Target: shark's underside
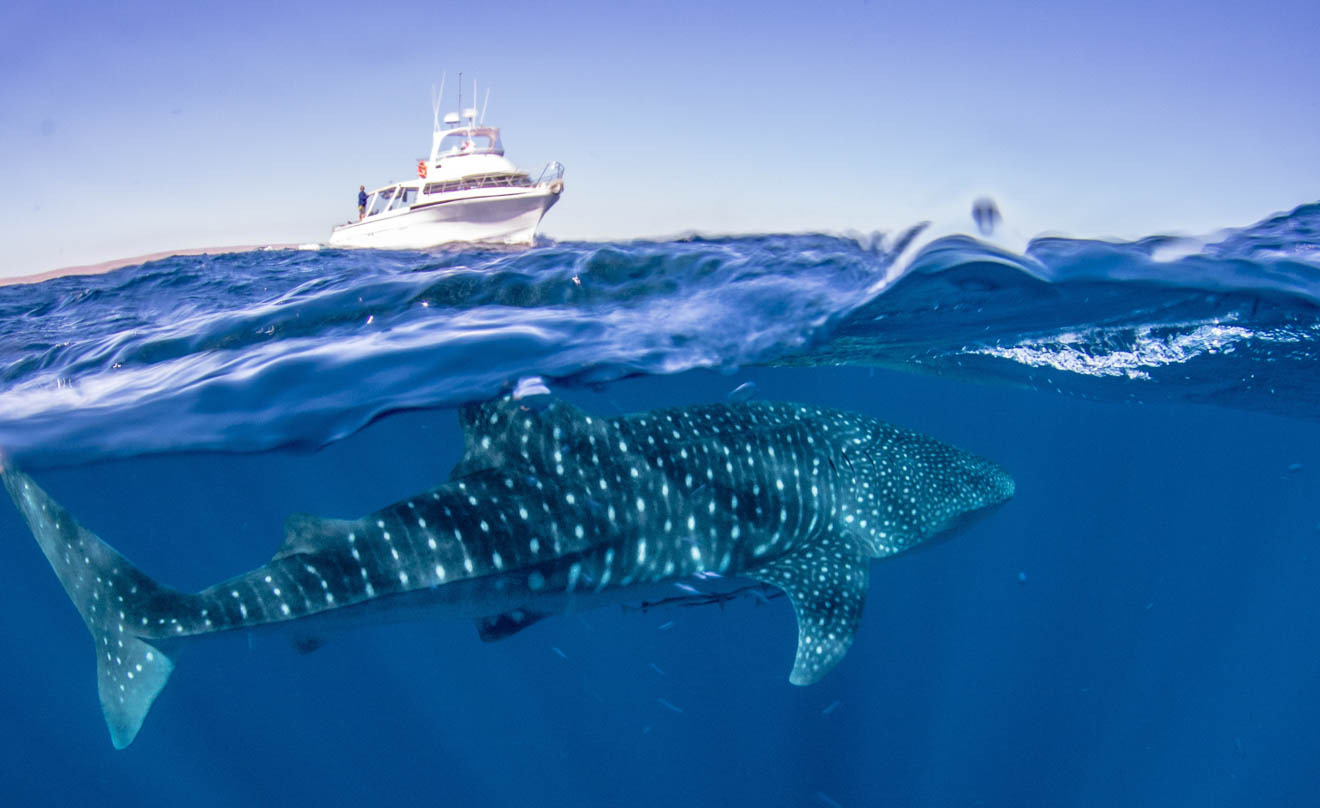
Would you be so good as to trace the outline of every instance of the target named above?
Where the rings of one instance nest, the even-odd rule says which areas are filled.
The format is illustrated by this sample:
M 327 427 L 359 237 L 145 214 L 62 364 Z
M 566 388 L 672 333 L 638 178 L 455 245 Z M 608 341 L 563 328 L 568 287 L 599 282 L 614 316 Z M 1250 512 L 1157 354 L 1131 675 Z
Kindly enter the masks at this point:
M 173 668 L 172 656 L 189 637 L 331 619 L 352 623 L 372 622 L 388 611 L 421 607 L 474 620 L 485 639 L 507 636 L 548 615 L 625 599 L 645 587 L 698 575 L 745 577 L 783 589 L 794 605 L 800 632 L 791 682 L 805 685 L 818 680 L 840 660 L 853 640 L 866 593 L 870 560 L 901 552 L 960 522 L 964 516 L 1012 497 L 1013 481 L 999 466 L 930 438 L 851 413 L 790 404 L 746 403 L 671 409 L 609 419 L 595 418 L 559 400 L 535 408 L 508 396 L 460 411 L 466 452 L 447 482 L 357 520 L 290 516 L 284 543 L 270 563 L 193 595 L 159 585 L 80 524 L 25 474 L 11 467 L 2 471 L 6 485 L 96 642 L 100 699 L 115 747 L 129 745 Z

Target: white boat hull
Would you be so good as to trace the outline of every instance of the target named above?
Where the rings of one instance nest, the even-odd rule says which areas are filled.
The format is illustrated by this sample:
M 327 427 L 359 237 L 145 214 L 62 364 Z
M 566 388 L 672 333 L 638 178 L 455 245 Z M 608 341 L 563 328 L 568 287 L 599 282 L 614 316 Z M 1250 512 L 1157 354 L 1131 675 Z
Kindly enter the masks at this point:
M 409 209 L 384 213 L 333 228 L 328 245 L 335 247 L 394 249 L 421 249 L 453 242 L 478 242 L 512 244 L 532 244 L 543 215 L 558 200 L 562 183 L 530 188 L 475 190 L 447 199 L 416 205 Z

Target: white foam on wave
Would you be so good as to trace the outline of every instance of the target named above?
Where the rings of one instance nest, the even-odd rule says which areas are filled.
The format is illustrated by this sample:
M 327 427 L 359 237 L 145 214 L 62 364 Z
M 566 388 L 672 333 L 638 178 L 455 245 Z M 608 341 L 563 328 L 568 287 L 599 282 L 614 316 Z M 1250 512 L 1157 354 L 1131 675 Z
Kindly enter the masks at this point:
M 1170 263 L 1203 254 L 1206 247 L 1210 242 L 1209 238 L 1180 237 L 1171 239 L 1152 250 L 1150 260 L 1157 263 Z
M 1320 335 L 1290 329 L 1258 330 L 1208 321 L 1182 333 L 1156 334 L 1157 326 L 1141 326 L 1124 335 L 1132 347 L 1124 349 L 1104 350 L 1114 333 L 1112 329 L 1092 329 L 1082 332 L 1064 332 L 1048 338 L 1024 341 L 1011 347 L 987 346 L 968 351 L 973 354 L 1007 359 L 1030 367 L 1047 368 L 1093 377 L 1124 377 L 1134 380 L 1150 380 L 1149 370 L 1182 363 L 1206 354 L 1230 353 L 1243 343 L 1253 340 L 1279 344 L 1298 343 Z

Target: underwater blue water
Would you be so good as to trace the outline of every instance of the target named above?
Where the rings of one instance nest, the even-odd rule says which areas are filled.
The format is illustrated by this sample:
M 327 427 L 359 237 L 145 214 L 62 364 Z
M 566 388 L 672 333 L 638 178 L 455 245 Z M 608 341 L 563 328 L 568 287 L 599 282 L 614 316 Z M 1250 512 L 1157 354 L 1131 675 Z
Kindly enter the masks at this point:
M 163 583 L 196 590 L 267 561 L 290 511 L 354 517 L 443 481 L 462 451 L 452 406 L 493 395 L 523 376 L 541 375 L 556 393 L 600 415 L 753 396 L 849 409 L 920 431 L 998 461 L 1016 478 L 1016 498 L 950 541 L 876 563 L 858 640 L 836 671 L 807 689 L 787 684 L 797 633 L 784 599 L 633 611 L 614 608 L 549 619 L 499 643 L 480 643 L 470 623 L 439 620 L 351 631 L 302 656 L 281 635 L 240 635 L 188 648 L 133 746 L 115 752 L 98 709 L 90 638 L 15 509 L 0 506 L 4 733 L 0 793 L 12 805 L 450 804 L 455 805 L 1308 805 L 1320 791 L 1320 589 L 1320 204 L 1203 239 L 1154 237 L 1127 244 L 1042 238 L 1018 253 L 1001 243 L 913 231 L 864 237 L 788 236 L 433 252 L 279 251 L 168 259 L 101 275 L 0 288 L 0 446 L 88 526 Z

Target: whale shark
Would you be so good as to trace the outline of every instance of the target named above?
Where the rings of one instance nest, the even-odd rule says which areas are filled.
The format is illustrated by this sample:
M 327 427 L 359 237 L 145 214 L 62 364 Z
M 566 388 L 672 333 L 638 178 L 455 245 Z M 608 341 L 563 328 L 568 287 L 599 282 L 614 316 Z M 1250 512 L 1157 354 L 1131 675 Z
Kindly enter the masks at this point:
M 735 402 L 659 410 L 610 418 L 596 417 L 558 398 L 505 396 L 459 410 L 465 451 L 446 482 L 357 519 L 288 516 L 283 543 L 266 564 L 193 594 L 159 584 L 81 524 L 12 463 L 4 463 L 0 476 L 94 639 L 99 697 L 112 742 L 119 750 L 132 743 L 184 645 L 206 635 L 277 628 L 306 633 L 313 626 L 370 624 L 411 609 L 473 620 L 483 640 L 505 638 L 550 615 L 634 600 L 653 587 L 713 577 L 746 579 L 784 591 L 794 609 L 799 634 L 789 682 L 801 686 L 816 682 L 840 661 L 854 640 L 868 587 L 870 562 L 913 548 L 1014 495 L 1014 480 L 998 465 L 929 437 L 854 413 L 789 403 Z

